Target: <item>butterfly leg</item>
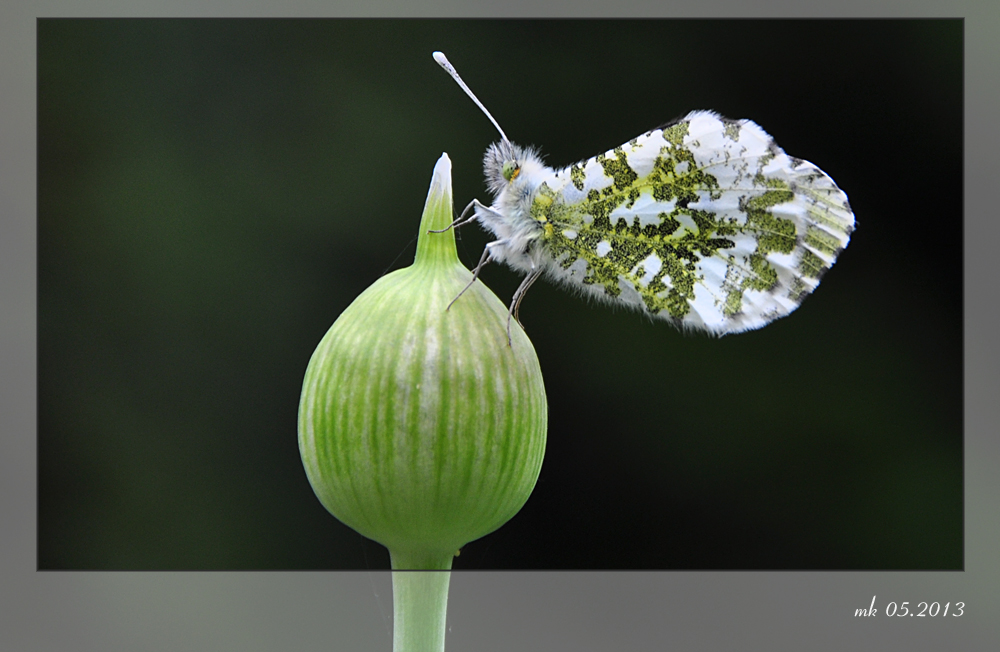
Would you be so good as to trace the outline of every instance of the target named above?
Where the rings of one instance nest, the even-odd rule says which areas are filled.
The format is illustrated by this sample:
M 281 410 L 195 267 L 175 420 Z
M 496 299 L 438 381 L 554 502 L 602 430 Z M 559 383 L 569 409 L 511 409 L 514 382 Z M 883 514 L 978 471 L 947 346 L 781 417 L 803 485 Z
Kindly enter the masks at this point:
M 498 245 L 506 244 L 507 240 L 498 240 L 487 244 L 479 262 L 472 271 L 473 275 L 471 280 L 454 299 L 450 302 L 446 308 L 447 311 L 476 281 L 482 268 L 492 260 L 492 256 L 491 247 Z
M 450 229 L 455 228 L 476 220 L 478 216 L 478 211 L 472 211 L 472 215 L 467 217 L 471 209 L 476 208 L 476 209 L 491 210 L 476 199 L 473 199 L 456 219 L 448 226 L 440 230 L 430 230 L 429 233 L 441 233 L 446 232 Z
M 511 340 L 510 329 L 512 316 L 520 324 L 518 313 L 520 305 L 527 291 L 541 275 L 542 270 L 533 266 L 531 271 L 524 279 L 514 294 L 509 310 L 507 324 L 508 345 Z

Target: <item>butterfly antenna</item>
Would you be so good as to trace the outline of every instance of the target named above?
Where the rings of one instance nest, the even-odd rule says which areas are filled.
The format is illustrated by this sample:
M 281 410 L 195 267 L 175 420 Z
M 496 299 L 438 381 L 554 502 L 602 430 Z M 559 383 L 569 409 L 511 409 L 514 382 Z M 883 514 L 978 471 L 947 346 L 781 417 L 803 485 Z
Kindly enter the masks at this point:
M 433 53 L 433 57 L 438 64 L 449 74 L 485 114 L 497 129 L 505 142 L 510 142 L 502 129 L 490 113 L 464 82 L 455 69 L 442 52 L 437 51 Z

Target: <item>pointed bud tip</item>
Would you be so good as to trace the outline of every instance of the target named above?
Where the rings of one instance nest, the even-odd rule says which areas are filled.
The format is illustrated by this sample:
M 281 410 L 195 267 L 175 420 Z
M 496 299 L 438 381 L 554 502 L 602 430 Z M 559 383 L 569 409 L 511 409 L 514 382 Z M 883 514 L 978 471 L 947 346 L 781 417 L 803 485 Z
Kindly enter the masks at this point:
M 441 196 L 450 202 L 452 193 L 452 175 L 451 177 L 452 164 L 446 152 L 443 152 L 436 164 L 433 171 L 430 189 L 428 195 L 428 204 L 433 196 Z
M 415 263 L 432 259 L 458 264 L 457 252 L 453 230 L 448 228 L 453 219 L 452 165 L 447 153 L 442 153 L 434 168 L 420 226 Z M 431 231 L 444 231 L 432 234 Z

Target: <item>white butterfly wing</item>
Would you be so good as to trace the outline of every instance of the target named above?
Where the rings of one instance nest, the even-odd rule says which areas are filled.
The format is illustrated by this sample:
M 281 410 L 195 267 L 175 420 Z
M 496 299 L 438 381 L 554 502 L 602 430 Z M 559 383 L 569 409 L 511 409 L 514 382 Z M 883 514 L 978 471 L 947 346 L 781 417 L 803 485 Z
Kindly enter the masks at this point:
M 636 306 L 677 326 L 723 334 L 757 328 L 794 310 L 813 289 L 847 243 L 855 222 L 845 194 L 816 165 L 787 156 L 759 126 L 748 120 L 731 121 L 709 112 L 694 112 L 674 124 L 650 132 L 600 156 L 555 172 L 541 185 L 531 207 L 531 217 L 548 226 L 538 244 L 548 253 L 548 276 L 608 301 Z

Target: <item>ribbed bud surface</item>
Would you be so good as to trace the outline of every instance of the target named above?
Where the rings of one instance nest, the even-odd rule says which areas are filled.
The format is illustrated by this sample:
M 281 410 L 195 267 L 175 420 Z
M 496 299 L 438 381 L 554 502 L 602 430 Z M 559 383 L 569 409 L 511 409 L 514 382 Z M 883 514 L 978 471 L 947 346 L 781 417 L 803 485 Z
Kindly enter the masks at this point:
M 447 306 L 471 280 L 471 273 L 458 261 L 453 232 L 427 233 L 447 226 L 452 219 L 449 159 L 444 154 L 437 165 L 425 208 L 414 265 L 380 278 L 345 310 L 320 342 L 307 368 L 299 410 L 299 446 L 307 476 L 323 505 L 345 524 L 388 547 L 395 557 L 433 566 L 443 553 L 449 556 L 466 543 L 499 528 L 521 508 L 535 484 L 544 454 L 547 410 L 540 366 L 529 340 L 520 328 L 512 325 L 510 346 L 507 341 L 507 307 L 478 280 L 446 311 Z

